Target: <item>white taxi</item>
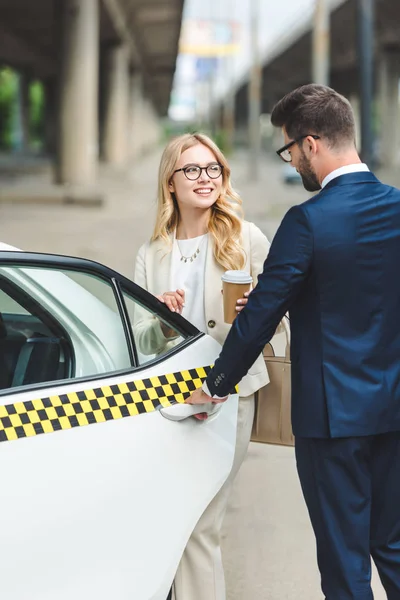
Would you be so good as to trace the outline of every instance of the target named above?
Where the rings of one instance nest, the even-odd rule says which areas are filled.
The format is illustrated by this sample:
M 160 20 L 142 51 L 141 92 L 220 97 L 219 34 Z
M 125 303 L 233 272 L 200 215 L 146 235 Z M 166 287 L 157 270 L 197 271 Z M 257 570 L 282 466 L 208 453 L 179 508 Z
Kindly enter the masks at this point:
M 199 517 L 227 478 L 233 462 L 238 399 L 235 394 L 223 405 L 190 406 L 184 400 L 204 379 L 219 352 L 219 345 L 134 283 L 103 265 L 82 259 L 17 251 L 3 245 L 0 249 L 0 454 L 1 476 L 0 508 L 2 516 L 0 562 L 1 595 L 8 600 L 166 600 L 184 547 Z M 147 325 L 150 333 L 159 327 L 166 340 L 149 354 L 149 343 L 141 344 Z M 200 422 L 192 415 L 207 409 L 209 419 Z

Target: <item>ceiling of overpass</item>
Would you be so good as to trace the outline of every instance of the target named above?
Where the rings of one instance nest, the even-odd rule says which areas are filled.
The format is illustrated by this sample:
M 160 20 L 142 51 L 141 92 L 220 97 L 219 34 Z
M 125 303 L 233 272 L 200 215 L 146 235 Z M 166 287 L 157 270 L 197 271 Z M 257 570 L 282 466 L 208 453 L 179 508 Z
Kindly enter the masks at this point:
M 168 108 L 170 95 L 177 57 L 183 6 L 183 0 L 119 0 L 126 15 L 135 39 L 140 59 L 143 65 L 145 74 L 152 92 L 152 96 L 161 113 L 165 114 Z
M 160 114 L 167 112 L 177 56 L 183 6 L 183 0 L 100 0 L 100 48 L 105 49 L 109 44 L 118 43 L 121 38 L 121 29 L 116 21 L 116 15 L 122 20 L 124 32 L 131 42 L 132 54 L 132 67 L 142 70 L 146 91 Z M 57 72 L 58 41 L 60 38 L 60 21 L 59 17 L 62 0 L 0 0 L 0 63 L 27 70 L 33 77 L 46 78 L 56 77 Z
M 265 60 L 263 68 L 263 112 L 269 112 L 274 104 L 286 93 L 298 86 L 310 82 L 312 78 L 311 65 L 312 39 L 311 22 L 290 33 Z M 357 32 L 356 0 L 343 0 L 331 14 L 331 85 L 344 94 L 349 94 L 357 91 L 358 81 Z M 375 48 L 376 74 L 379 70 L 379 57 L 384 51 L 399 52 L 400 61 L 400 0 L 375 0 L 375 23 L 376 27 Z M 243 114 L 247 113 L 247 100 L 246 85 L 241 84 L 237 96 L 237 104 L 238 112 Z

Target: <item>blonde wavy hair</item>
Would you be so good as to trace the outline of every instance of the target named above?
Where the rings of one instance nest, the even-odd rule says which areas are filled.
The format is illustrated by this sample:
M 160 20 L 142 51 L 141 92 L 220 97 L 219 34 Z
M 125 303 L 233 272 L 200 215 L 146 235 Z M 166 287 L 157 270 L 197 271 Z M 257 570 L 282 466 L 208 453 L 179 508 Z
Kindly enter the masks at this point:
M 216 144 L 206 134 L 194 133 L 181 135 L 171 140 L 165 148 L 161 158 L 158 177 L 158 204 L 156 222 L 153 234 L 152 240 L 162 239 L 171 247 L 170 233 L 176 230 L 180 217 L 178 204 L 174 194 L 168 188 L 177 163 L 182 153 L 197 144 L 201 144 L 209 148 L 216 158 L 217 162 L 223 166 L 222 175 L 222 187 L 220 195 L 212 207 L 208 224 L 208 231 L 214 242 L 214 256 L 217 263 L 226 270 L 244 268 L 246 257 L 242 242 L 242 200 L 232 187 L 230 179 L 231 170 L 225 157 Z

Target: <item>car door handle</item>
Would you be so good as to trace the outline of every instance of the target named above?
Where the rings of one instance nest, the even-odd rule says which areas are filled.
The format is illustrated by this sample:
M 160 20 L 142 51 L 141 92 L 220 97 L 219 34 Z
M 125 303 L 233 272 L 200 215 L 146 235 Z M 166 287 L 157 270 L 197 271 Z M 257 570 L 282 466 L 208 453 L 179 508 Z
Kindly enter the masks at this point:
M 176 421 L 181 421 L 200 413 L 207 413 L 209 417 L 216 414 L 221 409 L 222 405 L 221 403 L 216 404 L 211 402 L 199 405 L 195 405 L 179 403 L 167 408 L 160 408 L 159 411 L 163 417 L 169 420 Z

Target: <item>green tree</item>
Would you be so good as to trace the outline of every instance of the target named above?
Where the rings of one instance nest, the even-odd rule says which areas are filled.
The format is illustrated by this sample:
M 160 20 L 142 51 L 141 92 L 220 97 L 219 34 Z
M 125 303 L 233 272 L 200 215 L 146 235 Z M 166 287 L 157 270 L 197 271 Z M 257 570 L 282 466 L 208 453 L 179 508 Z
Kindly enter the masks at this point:
M 0 148 L 8 150 L 12 147 L 13 112 L 16 99 L 17 81 L 16 74 L 11 68 L 4 66 L 0 67 Z
M 43 147 L 44 135 L 44 122 L 45 98 L 43 85 L 40 81 L 36 80 L 31 83 L 29 89 L 29 135 L 32 146 L 36 149 L 40 149 Z

